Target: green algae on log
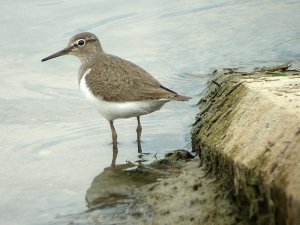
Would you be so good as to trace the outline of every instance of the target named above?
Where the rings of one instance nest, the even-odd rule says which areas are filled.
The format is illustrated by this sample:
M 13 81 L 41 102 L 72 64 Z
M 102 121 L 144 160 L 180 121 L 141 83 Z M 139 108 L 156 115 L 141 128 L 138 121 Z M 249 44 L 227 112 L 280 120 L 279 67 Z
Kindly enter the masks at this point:
M 192 130 L 192 139 L 193 149 L 198 152 L 202 163 L 209 171 L 221 176 L 227 188 L 233 190 L 233 196 L 243 214 L 256 224 L 300 224 L 300 101 L 300 75 L 299 70 L 288 70 L 290 65 L 278 66 L 280 67 L 257 69 L 250 73 L 240 72 L 236 69 L 226 69 L 214 72 L 202 99 L 198 102 L 200 110 Z

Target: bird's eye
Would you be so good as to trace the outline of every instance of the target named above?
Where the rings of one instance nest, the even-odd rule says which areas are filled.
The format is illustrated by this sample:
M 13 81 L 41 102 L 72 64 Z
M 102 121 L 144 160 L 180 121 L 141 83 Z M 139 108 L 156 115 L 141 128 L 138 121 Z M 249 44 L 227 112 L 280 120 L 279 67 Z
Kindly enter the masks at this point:
M 79 47 L 83 47 L 86 43 L 86 41 L 82 39 L 81 39 L 77 41 L 77 44 Z

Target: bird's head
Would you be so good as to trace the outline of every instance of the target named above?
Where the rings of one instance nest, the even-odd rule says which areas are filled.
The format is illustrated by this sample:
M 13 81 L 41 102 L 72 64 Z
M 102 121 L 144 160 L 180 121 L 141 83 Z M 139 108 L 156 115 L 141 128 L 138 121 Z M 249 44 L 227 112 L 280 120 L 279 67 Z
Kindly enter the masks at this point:
M 75 35 L 71 38 L 66 48 L 63 49 L 41 60 L 43 62 L 51 59 L 54 58 L 65 55 L 73 55 L 78 57 L 83 62 L 88 60 L 93 57 L 94 57 L 98 54 L 101 54 L 103 51 L 100 43 L 96 35 L 93 34 L 88 32 L 84 32 Z

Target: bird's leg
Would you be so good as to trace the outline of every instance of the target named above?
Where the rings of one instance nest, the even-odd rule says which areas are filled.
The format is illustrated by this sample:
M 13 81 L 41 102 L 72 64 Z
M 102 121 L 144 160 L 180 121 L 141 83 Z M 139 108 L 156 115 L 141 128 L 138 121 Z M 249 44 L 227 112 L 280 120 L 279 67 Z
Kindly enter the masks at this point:
M 138 115 L 137 119 L 138 123 L 137 129 L 136 127 L 137 136 L 138 152 L 138 153 L 142 153 L 141 140 L 142 127 L 140 122 L 140 118 Z
M 109 121 L 112 134 L 112 138 L 113 144 L 116 143 L 117 145 L 117 134 L 113 124 L 113 121 L 111 120 Z
M 113 156 L 112 160 L 111 167 L 114 167 L 112 168 L 116 167 L 116 161 L 118 153 L 118 148 L 117 144 L 113 144 Z
M 112 134 L 113 152 L 113 157 L 111 166 L 114 167 L 116 166 L 116 160 L 118 152 L 117 139 L 117 134 L 113 124 L 113 121 L 111 120 L 109 121 L 110 125 Z

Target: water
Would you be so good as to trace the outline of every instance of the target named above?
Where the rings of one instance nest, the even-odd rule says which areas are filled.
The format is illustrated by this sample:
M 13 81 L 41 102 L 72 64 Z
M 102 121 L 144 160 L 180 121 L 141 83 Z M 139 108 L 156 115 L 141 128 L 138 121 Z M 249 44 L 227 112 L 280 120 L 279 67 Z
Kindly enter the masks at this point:
M 1 141 L 0 162 L 1 166 L 0 177 L 0 223 L 8 225 L 17 224 L 45 224 L 58 216 L 81 212 L 86 209 L 85 194 L 95 176 L 111 163 L 111 137 L 108 123 L 98 115 L 78 91 L 77 76 L 79 61 L 71 56 L 53 60 L 41 64 L 40 59 L 63 48 L 73 34 L 82 31 L 89 31 L 98 35 L 106 52 L 120 56 L 134 62 L 147 70 L 166 86 L 194 99 L 186 103 L 168 103 L 161 111 L 142 117 L 143 133 L 143 150 L 160 156 L 169 150 L 186 146 L 190 141 L 189 131 L 197 110 L 195 105 L 208 77 L 208 73 L 216 68 L 227 67 L 242 67 L 247 70 L 257 66 L 270 66 L 290 61 L 296 66 L 300 67 L 300 0 L 210 1 L 206 0 L 158 1 L 116 0 L 61 1 L 55 0 L 39 1 L 35 0 L 21 1 L 7 0 L 0 3 L 1 34 L 0 39 L 1 46 L 0 77 L 1 82 L 0 97 L 0 131 Z M 137 157 L 135 135 L 136 119 L 117 120 L 115 124 L 119 134 L 119 152 L 117 163 L 123 163 L 127 160 L 135 161 Z

